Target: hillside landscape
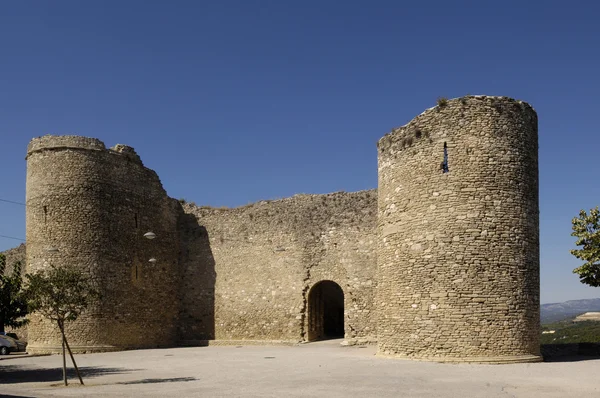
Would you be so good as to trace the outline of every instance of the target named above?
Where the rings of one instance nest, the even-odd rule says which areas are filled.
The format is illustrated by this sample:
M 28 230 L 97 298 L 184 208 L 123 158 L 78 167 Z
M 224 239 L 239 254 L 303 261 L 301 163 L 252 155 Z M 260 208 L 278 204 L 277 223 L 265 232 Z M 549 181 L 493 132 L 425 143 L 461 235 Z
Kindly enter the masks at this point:
M 540 307 L 540 315 L 542 325 L 572 318 L 586 312 L 591 312 L 600 311 L 600 298 L 595 298 L 593 299 L 589 299 L 571 300 L 560 303 L 554 303 L 542 304 Z

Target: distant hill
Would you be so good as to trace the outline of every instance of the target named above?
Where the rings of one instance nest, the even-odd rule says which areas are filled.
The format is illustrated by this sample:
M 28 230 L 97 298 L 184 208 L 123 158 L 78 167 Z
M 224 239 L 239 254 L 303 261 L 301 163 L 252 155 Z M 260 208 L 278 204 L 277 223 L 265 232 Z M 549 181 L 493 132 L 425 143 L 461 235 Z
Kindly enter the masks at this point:
M 541 323 L 544 324 L 560 321 L 568 318 L 572 318 L 586 312 L 595 312 L 600 311 L 600 298 L 591 299 L 571 300 L 560 303 L 556 303 L 542 304 L 540 309 Z

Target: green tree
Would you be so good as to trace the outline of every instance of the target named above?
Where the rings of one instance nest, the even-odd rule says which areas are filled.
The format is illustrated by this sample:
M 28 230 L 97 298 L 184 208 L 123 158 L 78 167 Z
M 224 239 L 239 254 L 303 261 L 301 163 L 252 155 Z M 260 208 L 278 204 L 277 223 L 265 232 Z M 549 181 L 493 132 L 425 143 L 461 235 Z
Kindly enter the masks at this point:
M 572 219 L 572 227 L 573 231 L 570 235 L 577 237 L 576 245 L 582 248 L 576 249 L 570 251 L 574 256 L 586 262 L 579 267 L 574 269 L 573 272 L 579 275 L 581 283 L 596 287 L 600 286 L 600 212 L 598 207 L 590 210 L 589 215 L 584 210 L 580 210 L 579 216 Z
M 71 266 L 65 266 L 59 267 L 51 266 L 32 275 L 27 275 L 27 295 L 30 309 L 37 312 L 44 317 L 56 323 L 60 331 L 62 339 L 63 378 L 65 386 L 67 383 L 65 345 L 67 349 L 81 384 L 84 384 L 80 374 L 65 334 L 65 324 L 77 319 L 79 315 L 98 299 L 99 295 L 91 278 L 77 267 Z
M 28 313 L 28 308 L 22 284 L 21 263 L 19 262 L 14 263 L 11 274 L 6 272 L 6 258 L 4 254 L 0 253 L 0 332 L 5 332 L 5 327 L 20 327 L 27 323 L 27 319 L 25 317 Z

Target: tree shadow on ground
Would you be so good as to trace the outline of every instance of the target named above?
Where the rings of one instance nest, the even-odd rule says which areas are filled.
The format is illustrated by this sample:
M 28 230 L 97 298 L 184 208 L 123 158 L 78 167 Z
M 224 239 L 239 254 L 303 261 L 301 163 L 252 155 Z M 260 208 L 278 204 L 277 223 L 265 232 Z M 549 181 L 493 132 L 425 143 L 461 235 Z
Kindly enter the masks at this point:
M 33 382 L 59 382 L 63 380 L 62 368 L 36 368 L 18 365 L 0 365 L 0 385 L 5 384 L 9 384 Z M 97 377 L 106 375 L 128 373 L 141 369 L 114 368 L 102 367 L 79 367 L 80 373 L 83 379 Z M 68 378 L 77 380 L 76 372 L 72 367 L 66 370 Z
M 155 383 L 178 382 L 185 382 L 199 380 L 194 377 L 178 377 L 176 378 L 154 378 L 138 380 L 134 381 L 123 382 L 115 383 L 118 384 L 124 385 L 139 384 L 150 384 Z

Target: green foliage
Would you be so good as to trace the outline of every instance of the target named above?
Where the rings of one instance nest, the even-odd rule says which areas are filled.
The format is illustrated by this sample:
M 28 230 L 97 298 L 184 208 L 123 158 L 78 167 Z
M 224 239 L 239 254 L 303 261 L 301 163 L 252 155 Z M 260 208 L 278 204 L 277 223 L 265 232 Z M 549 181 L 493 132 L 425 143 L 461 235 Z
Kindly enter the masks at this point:
M 100 297 L 90 277 L 74 266 L 64 266 L 60 267 L 50 266 L 49 268 L 27 276 L 28 284 L 27 296 L 31 310 L 38 312 L 46 318 L 57 322 L 62 331 L 65 322 L 76 320 L 82 312 Z
M 25 317 L 28 313 L 28 307 L 22 284 L 21 267 L 21 263 L 18 262 L 13 265 L 12 273 L 6 275 L 6 259 L 4 255 L 0 253 L 0 332 L 4 332 L 4 326 L 15 327 L 20 327 L 27 323 L 27 319 Z
M 543 325 L 542 330 L 547 331 L 554 330 L 555 332 L 551 334 L 549 333 L 541 335 L 541 344 L 558 344 L 581 343 L 600 343 L 600 322 L 596 321 L 584 321 L 580 322 L 564 321 Z
M 574 256 L 581 260 L 586 261 L 583 265 L 573 270 L 574 273 L 578 274 L 582 283 L 596 287 L 600 286 L 600 212 L 597 206 L 595 209 L 591 209 L 589 215 L 584 210 L 580 210 L 579 216 L 572 219 L 572 227 L 573 231 L 570 235 L 577 237 L 576 245 L 582 248 L 576 249 L 570 251 Z
M 448 103 L 448 99 L 445 97 L 439 97 L 437 100 L 437 104 L 439 107 L 443 107 L 447 105 Z
M 65 347 L 67 348 L 81 384 L 84 384 L 67 340 L 65 333 L 65 323 L 76 320 L 80 314 L 99 298 L 99 293 L 95 288 L 93 281 L 88 275 L 75 266 L 65 266 L 59 267 L 51 266 L 34 274 L 27 274 L 28 281 L 27 296 L 30 310 L 38 312 L 44 317 L 57 323 L 62 336 L 63 347 L 62 351 L 63 361 L 63 375 L 64 385 L 67 386 L 67 377 L 65 355 Z

